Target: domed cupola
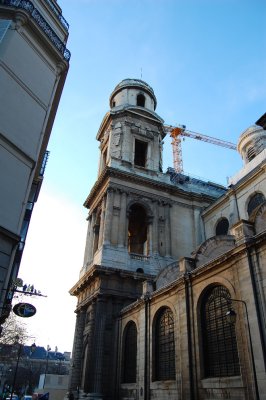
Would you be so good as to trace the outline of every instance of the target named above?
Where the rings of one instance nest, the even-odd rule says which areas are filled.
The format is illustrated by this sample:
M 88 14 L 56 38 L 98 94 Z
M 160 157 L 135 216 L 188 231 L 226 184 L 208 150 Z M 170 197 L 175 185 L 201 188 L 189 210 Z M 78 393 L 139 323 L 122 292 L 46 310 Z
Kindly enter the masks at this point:
M 241 134 L 237 145 L 237 149 L 245 163 L 246 164 L 256 157 L 260 153 L 266 148 L 266 131 L 261 127 L 256 125 L 252 125 Z
M 157 102 L 153 89 L 145 82 L 139 79 L 124 79 L 116 86 L 110 97 L 110 109 L 129 107 L 127 106 L 136 107 L 141 107 L 153 112 L 154 112 L 156 108 Z

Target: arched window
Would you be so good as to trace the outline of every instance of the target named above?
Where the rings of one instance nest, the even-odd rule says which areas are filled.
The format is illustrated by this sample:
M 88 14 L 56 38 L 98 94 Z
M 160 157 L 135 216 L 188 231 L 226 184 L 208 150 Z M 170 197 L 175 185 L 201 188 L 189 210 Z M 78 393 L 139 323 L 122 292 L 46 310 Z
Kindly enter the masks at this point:
M 223 218 L 217 223 L 216 228 L 216 235 L 227 235 L 228 233 L 229 223 L 227 219 L 225 218 Z
M 148 233 L 147 217 L 145 209 L 139 204 L 135 204 L 131 206 L 129 213 L 128 236 L 128 249 L 130 253 L 133 253 L 147 255 L 148 253 L 148 240 L 147 231 Z
M 255 193 L 251 198 L 249 201 L 247 209 L 248 215 L 250 216 L 253 211 L 261 204 L 265 201 L 265 198 L 263 194 L 261 193 Z
M 142 94 L 138 94 L 137 97 L 137 106 L 145 107 L 145 96 Z
M 229 324 L 226 319 L 226 314 L 230 307 L 230 295 L 228 290 L 224 287 L 219 285 L 211 288 L 206 294 L 203 300 L 201 311 L 202 333 L 202 341 L 203 347 L 202 352 L 204 359 L 204 373 L 205 377 L 213 377 L 234 376 L 240 374 L 239 362 L 236 337 L 235 332 L 235 327 L 233 324 Z
M 134 322 L 130 321 L 126 326 L 124 331 L 123 350 L 123 356 L 122 379 L 122 383 L 136 383 L 137 354 L 137 331 L 136 326 Z
M 174 329 L 174 319 L 172 311 L 168 308 L 162 308 L 159 312 L 155 322 L 154 353 L 155 360 L 154 371 L 154 380 L 175 380 L 175 352 Z

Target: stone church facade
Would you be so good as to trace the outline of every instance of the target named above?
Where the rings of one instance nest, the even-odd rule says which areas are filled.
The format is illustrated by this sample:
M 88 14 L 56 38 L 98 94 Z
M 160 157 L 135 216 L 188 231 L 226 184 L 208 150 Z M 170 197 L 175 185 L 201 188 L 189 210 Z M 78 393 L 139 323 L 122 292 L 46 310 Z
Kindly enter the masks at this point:
M 261 125 L 253 125 L 241 134 L 237 148 L 244 161 L 243 169 L 230 179 L 228 188 L 181 174 L 169 168 L 166 173 L 162 173 L 162 148 L 165 135 L 164 121 L 155 113 L 157 101 L 152 88 L 142 80 L 126 79 L 119 83 L 110 96 L 110 110 L 104 117 L 97 136 L 100 146 L 100 159 L 98 177 L 84 204 L 88 209 L 88 229 L 84 260 L 79 279 L 69 293 L 77 297 L 76 322 L 70 388 L 79 398 L 112 400 L 155 399 L 266 399 L 266 377 L 265 373 L 266 351 L 265 307 L 266 283 L 266 184 L 265 179 L 266 157 L 266 132 Z

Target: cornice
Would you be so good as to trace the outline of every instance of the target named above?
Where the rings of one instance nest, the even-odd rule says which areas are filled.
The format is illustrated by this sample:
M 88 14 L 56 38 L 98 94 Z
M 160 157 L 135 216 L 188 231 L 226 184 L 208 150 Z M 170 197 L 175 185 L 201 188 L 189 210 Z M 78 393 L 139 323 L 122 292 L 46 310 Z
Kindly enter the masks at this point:
M 154 276 L 146 274 L 129 271 L 117 268 L 113 268 L 99 265 L 93 265 L 79 280 L 68 292 L 73 296 L 77 296 L 97 277 L 104 275 L 117 275 L 123 279 L 127 278 L 135 280 L 143 281 L 147 279 L 154 279 Z
M 125 171 L 115 168 L 106 166 L 102 172 L 84 203 L 84 207 L 89 208 L 91 205 L 101 187 L 104 186 L 106 180 L 111 177 L 126 179 L 130 180 L 130 182 L 141 184 L 146 188 L 149 187 L 165 191 L 169 194 L 178 195 L 183 198 L 191 200 L 193 197 L 193 200 L 199 200 L 206 199 L 206 201 L 212 201 L 215 199 L 211 196 L 206 194 L 197 193 L 193 192 L 187 192 L 171 184 L 164 183 L 151 178 L 138 175 Z
M 219 198 L 205 210 L 202 214 L 204 217 L 210 214 L 216 209 L 220 207 L 222 203 L 223 204 L 227 202 L 231 195 L 235 194 L 235 195 L 249 185 L 251 180 L 265 173 L 266 165 L 265 159 L 264 161 L 257 166 L 234 185 L 233 184 L 229 186 L 227 192 Z

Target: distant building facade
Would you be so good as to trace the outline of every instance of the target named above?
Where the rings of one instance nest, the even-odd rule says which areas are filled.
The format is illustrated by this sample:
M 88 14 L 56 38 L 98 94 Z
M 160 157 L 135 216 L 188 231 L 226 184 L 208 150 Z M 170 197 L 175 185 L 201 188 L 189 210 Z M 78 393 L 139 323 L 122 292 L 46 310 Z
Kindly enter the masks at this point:
M 14 375 L 16 374 L 14 389 L 15 393 L 22 395 L 27 394 L 31 395 L 42 381 L 42 387 L 40 388 L 45 390 L 39 392 L 42 393 L 49 387 L 59 390 L 55 393 L 61 394 L 61 398 L 63 398 L 67 388 L 66 383 L 68 381 L 70 366 L 70 356 L 69 352 L 62 353 L 57 351 L 47 351 L 44 347 L 38 346 L 26 346 L 16 343 L 11 345 L 1 343 L 0 350 L 0 395 L 4 394 L 9 395 L 14 381 Z M 15 372 L 17 367 L 17 373 Z
M 70 53 L 66 47 L 66 43 L 68 35 L 68 24 L 63 17 L 61 10 L 56 0 L 0 0 L 0 96 L 1 100 L 0 117 L 0 186 L 1 190 L 0 203 L 0 321 L 2 325 L 10 310 L 10 301 L 12 297 L 12 284 L 17 275 L 33 207 L 38 197 L 43 178 L 44 170 L 48 155 L 47 146 L 62 91 L 69 67 Z
M 266 399 L 266 377 L 265 373 L 266 351 L 265 307 L 266 257 L 266 184 L 265 179 L 266 157 L 266 131 L 259 125 L 250 126 L 239 138 L 238 149 L 244 161 L 243 169 L 230 179 L 228 188 L 180 174 L 169 168 L 166 173 L 162 173 L 162 148 L 165 132 L 163 121 L 155 112 L 157 100 L 152 88 L 142 80 L 126 79 L 117 85 L 110 97 L 110 111 L 105 115 L 97 135 L 100 146 L 100 159 L 98 177 L 84 204 L 89 209 L 88 228 L 84 260 L 79 279 L 70 292 L 78 298 L 76 327 L 73 348 L 73 363 L 69 388 L 82 398 L 111 400 L 148 399 L 259 399 Z

